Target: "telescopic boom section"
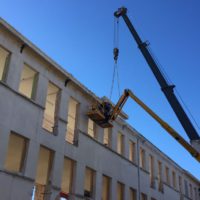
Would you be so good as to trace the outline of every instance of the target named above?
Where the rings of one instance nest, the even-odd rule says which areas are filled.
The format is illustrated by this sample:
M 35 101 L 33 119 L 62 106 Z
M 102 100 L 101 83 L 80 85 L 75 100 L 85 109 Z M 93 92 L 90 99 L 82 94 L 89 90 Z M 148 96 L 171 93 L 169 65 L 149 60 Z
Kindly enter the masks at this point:
M 165 129 L 168 133 L 184 147 L 199 163 L 200 161 L 200 153 L 186 141 L 185 141 L 183 137 L 182 137 L 166 122 L 162 119 L 152 110 L 134 94 L 131 90 L 127 89 L 123 91 L 125 92 L 124 93 L 118 101 L 118 102 L 113 109 L 112 115 L 110 117 L 110 121 L 114 121 L 122 110 L 124 104 L 125 104 L 129 97 L 133 100 L 140 106 L 153 118 Z
M 157 80 L 160 86 L 168 101 L 175 113 L 185 131 L 189 138 L 191 142 L 194 141 L 199 141 L 200 139 L 200 138 L 197 132 L 183 109 L 176 96 L 175 95 L 173 90 L 175 86 L 173 85 L 169 85 L 162 74 L 157 64 L 150 53 L 147 47 L 149 45 L 145 42 L 142 42 L 142 41 L 139 36 L 132 24 L 127 15 L 127 9 L 123 7 L 118 9 L 119 10 L 114 13 L 114 16 L 118 18 L 121 17 L 123 18 L 130 31 L 138 46 L 145 59 L 153 73 Z

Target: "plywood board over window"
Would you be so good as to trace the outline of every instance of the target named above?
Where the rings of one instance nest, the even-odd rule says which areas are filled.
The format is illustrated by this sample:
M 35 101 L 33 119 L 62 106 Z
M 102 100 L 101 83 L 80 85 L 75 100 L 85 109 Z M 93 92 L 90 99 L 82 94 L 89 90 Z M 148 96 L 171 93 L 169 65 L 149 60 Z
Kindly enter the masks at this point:
M 47 148 L 41 146 L 40 148 L 38 161 L 37 166 L 37 170 L 35 182 L 38 184 L 42 185 L 46 185 L 48 182 L 50 178 L 51 168 L 52 168 L 53 156 L 53 152 Z
M 133 162 L 135 162 L 135 143 L 133 141 L 129 140 L 129 160 Z
M 89 135 L 94 138 L 96 137 L 95 133 L 96 135 L 96 129 L 95 131 L 96 127 L 94 121 L 92 121 L 89 117 L 88 120 L 88 135 Z
M 140 148 L 140 167 L 144 169 L 145 169 L 146 165 L 145 167 L 146 163 L 145 162 L 146 158 L 146 154 L 144 149 L 142 148 Z
M 68 158 L 64 158 L 64 164 L 63 168 L 62 179 L 61 188 L 62 192 L 67 193 L 72 193 L 72 189 L 73 183 L 74 172 L 75 162 L 72 160 Z
M 35 98 L 36 86 L 37 72 L 30 67 L 26 64 L 25 63 L 21 74 L 21 76 L 19 88 L 19 92 L 26 96 L 27 97 L 33 99 Z
M 65 138 L 67 142 L 68 140 L 68 142 L 73 144 L 75 139 L 75 134 L 77 126 L 77 114 L 78 106 L 78 102 L 72 98 L 69 99 L 68 108 L 67 124 L 66 131 L 67 129 Z
M 124 136 L 119 132 L 117 136 L 117 152 L 122 155 L 123 155 L 124 147 Z
M 9 139 L 8 147 L 7 152 L 5 163 L 4 167 L 6 168 L 4 169 L 14 172 L 22 172 L 24 165 L 25 157 L 27 149 L 27 139 L 17 134 L 13 133 L 11 133 Z
M 150 186 L 153 187 L 154 187 L 154 157 L 151 155 L 149 155 L 149 165 L 150 179 Z
M 131 188 L 130 189 L 130 200 L 136 200 L 137 198 L 137 194 L 135 189 Z
M 4 49 L 4 48 L 0 46 L 0 80 L 4 80 L 3 81 L 5 80 L 8 64 L 8 60 L 9 60 L 10 53 Z
M 112 129 L 108 128 L 104 128 L 103 144 L 109 147 L 111 146 L 111 133 Z
M 119 182 L 117 182 L 117 200 L 124 200 L 124 184 L 123 184 Z
M 102 198 L 100 199 L 105 200 L 110 200 L 110 178 L 104 175 L 103 174 L 102 187 Z
M 85 174 L 84 189 L 84 196 L 89 197 L 93 197 L 94 194 L 93 193 L 94 183 L 95 185 L 94 180 L 95 180 L 94 177 L 95 172 L 91 169 L 87 167 L 86 166 Z
M 59 101 L 60 89 L 56 86 L 50 82 L 49 81 L 48 87 L 46 100 L 45 107 L 44 115 L 43 120 L 43 128 L 50 132 L 54 132 L 56 130 L 57 124 L 57 118 Z

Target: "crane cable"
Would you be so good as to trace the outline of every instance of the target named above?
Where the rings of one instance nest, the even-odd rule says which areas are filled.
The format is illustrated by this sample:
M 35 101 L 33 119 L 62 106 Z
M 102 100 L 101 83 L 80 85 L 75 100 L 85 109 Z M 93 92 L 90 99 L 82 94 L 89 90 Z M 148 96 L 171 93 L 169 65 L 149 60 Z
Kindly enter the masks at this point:
M 115 76 L 117 80 L 118 92 L 120 98 L 120 87 L 119 74 L 118 65 L 117 60 L 118 62 L 119 48 L 118 50 L 119 42 L 119 19 L 114 18 L 114 38 L 113 43 L 114 47 L 113 52 L 114 63 L 113 70 L 111 86 L 109 99 L 110 98 L 111 100 L 113 91 L 115 80 Z

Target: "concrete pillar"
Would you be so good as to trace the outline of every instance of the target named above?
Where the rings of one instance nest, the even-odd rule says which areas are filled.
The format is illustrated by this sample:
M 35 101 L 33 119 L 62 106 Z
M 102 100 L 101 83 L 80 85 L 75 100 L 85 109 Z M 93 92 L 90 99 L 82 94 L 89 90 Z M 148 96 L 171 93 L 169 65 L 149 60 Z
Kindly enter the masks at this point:
M 52 185 L 57 187 L 60 188 L 61 186 L 62 174 L 63 168 L 64 158 L 64 154 L 59 152 L 56 152 L 54 155 L 53 165 L 51 175 L 51 181 Z
M 28 150 L 26 158 L 26 162 L 24 170 L 25 177 L 26 176 L 35 180 L 37 167 L 37 164 L 39 156 L 39 151 L 40 147 L 39 143 L 33 140 L 31 140 L 30 142 L 29 140 Z
M 96 174 L 95 181 L 96 179 L 95 184 L 95 188 L 94 195 L 95 193 L 94 198 L 96 200 L 101 200 L 102 192 L 102 174 L 98 172 L 96 172 Z
M 68 108 L 70 96 L 64 91 L 62 91 L 61 94 L 60 102 L 60 106 L 58 107 L 60 107 L 58 115 L 60 118 L 66 121 L 67 121 L 68 112 Z
M 9 63 L 8 68 L 6 80 L 6 83 L 12 88 L 17 91 L 18 91 L 20 80 L 21 74 L 23 67 L 24 64 L 22 59 L 21 58 L 21 54 L 16 53 L 12 53 L 14 54 L 11 54 Z
M 88 130 L 88 117 L 86 115 L 87 111 L 88 111 L 86 107 L 85 109 L 85 106 L 81 104 L 79 104 L 78 113 L 79 111 L 78 116 L 78 129 L 85 133 L 89 132 L 88 131 L 87 128 Z
M 6 158 L 6 154 L 8 146 L 10 131 L 10 130 L 2 126 L 1 125 L 0 138 L 0 169 L 3 169 L 4 167 L 4 163 Z
M 46 77 L 45 77 L 41 74 L 39 74 L 38 77 L 37 87 L 36 90 L 36 94 L 35 98 L 36 102 L 44 107 L 45 107 L 47 92 L 48 85 L 48 81 Z
M 111 147 L 115 152 L 117 149 L 117 138 L 118 132 L 114 127 L 112 130 L 112 138 L 111 143 Z
M 129 187 L 126 185 L 124 185 L 124 199 L 127 200 L 125 199 L 129 200 L 130 198 L 130 194 Z
M 111 196 L 110 197 L 111 200 L 116 200 L 117 198 L 117 183 L 116 179 L 112 178 L 111 182 L 110 193 Z
M 124 137 L 124 158 L 125 156 L 128 160 L 129 158 L 129 139 L 125 134 Z
M 97 138 L 96 139 L 101 143 L 103 143 L 104 133 L 104 129 L 98 126 L 97 125 L 97 130 L 96 128 L 97 134 Z
M 76 167 L 74 181 L 74 191 L 75 195 L 79 195 L 77 196 L 82 195 L 83 197 L 84 193 L 84 185 L 85 169 L 85 165 L 79 162 L 77 162 L 76 165 Z

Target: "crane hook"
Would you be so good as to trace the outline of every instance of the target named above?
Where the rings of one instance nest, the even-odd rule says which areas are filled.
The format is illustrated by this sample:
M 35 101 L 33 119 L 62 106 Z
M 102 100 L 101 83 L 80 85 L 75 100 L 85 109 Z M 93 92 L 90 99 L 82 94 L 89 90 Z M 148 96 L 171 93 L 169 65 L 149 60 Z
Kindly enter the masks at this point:
M 117 63 L 119 53 L 119 49 L 118 48 L 114 48 L 113 50 L 114 58 L 115 63 Z

